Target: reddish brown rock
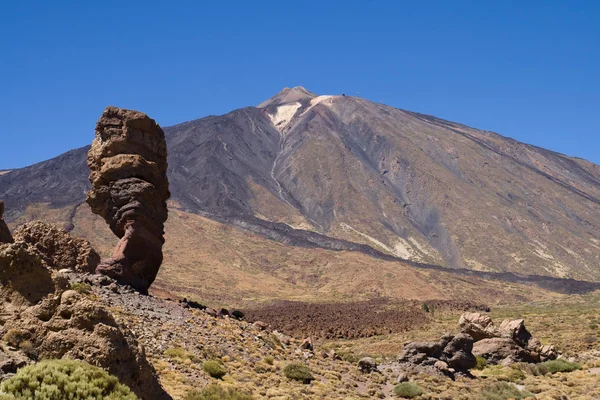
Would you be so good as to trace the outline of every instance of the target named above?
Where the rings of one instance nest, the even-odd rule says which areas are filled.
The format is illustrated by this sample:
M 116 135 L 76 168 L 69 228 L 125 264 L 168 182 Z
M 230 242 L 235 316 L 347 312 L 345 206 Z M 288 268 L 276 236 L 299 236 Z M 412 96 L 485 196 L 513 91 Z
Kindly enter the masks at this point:
M 162 247 L 164 243 L 164 223 L 167 218 L 167 208 L 166 201 L 170 195 L 168 188 L 167 169 L 167 152 L 164 133 L 155 121 L 141 112 L 111 107 L 107 107 L 98 121 L 96 128 L 96 137 L 88 154 L 88 165 L 91 169 L 90 180 L 92 187 L 87 196 L 87 202 L 95 213 L 103 217 L 120 240 L 113 253 L 112 257 L 101 262 L 95 271 L 112 277 L 121 283 L 130 285 L 145 294 L 156 277 L 163 259 Z
M 18 242 L 22 242 L 26 243 L 37 251 L 46 265 L 55 270 L 68 269 L 78 272 L 84 272 L 93 273 L 100 262 L 100 257 L 88 241 L 78 238 L 72 236 L 66 231 L 40 221 L 34 221 L 21 226 L 16 229 L 14 233 L 14 240 Z
M 12 243 L 13 241 L 10 231 L 7 226 L 4 220 L 3 221 L 4 208 L 4 204 L 1 200 L 0 203 L 0 243 Z

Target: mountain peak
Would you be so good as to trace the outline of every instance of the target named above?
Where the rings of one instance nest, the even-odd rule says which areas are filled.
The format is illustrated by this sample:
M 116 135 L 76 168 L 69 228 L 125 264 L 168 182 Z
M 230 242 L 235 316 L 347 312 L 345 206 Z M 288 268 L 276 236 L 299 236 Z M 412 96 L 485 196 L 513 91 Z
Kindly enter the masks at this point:
M 295 102 L 303 100 L 308 100 L 318 96 L 301 86 L 295 86 L 297 87 L 290 88 L 286 87 L 274 96 L 258 105 L 258 108 L 265 108 L 269 106 L 278 105 Z

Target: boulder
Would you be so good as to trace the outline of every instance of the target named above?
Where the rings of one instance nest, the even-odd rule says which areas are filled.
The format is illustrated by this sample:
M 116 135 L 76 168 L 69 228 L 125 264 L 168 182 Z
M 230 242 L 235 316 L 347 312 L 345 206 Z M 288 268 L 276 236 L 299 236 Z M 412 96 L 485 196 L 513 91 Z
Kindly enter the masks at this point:
M 448 334 L 443 335 L 438 342 L 414 342 L 406 344 L 403 349 L 397 360 L 398 364 L 402 367 L 417 373 L 434 374 L 444 375 L 454 377 L 455 373 L 459 373 L 465 375 L 469 375 L 468 370 L 472 368 L 476 365 L 476 359 L 472 352 L 473 344 L 473 338 L 466 334 L 460 333 L 455 336 Z
M 364 373 L 369 373 L 377 371 L 378 364 L 376 360 L 370 357 L 365 357 L 361 359 L 358 362 L 357 366 L 359 370 L 360 371 Z
M 78 272 L 84 272 L 93 273 L 100 262 L 100 257 L 87 240 L 73 237 L 66 231 L 40 221 L 25 223 L 14 231 L 14 240 L 18 242 L 22 242 L 26 243 L 37 251 L 40 255 L 44 263 L 49 267 L 57 270 L 66 269 Z
M 525 328 L 524 319 L 516 319 L 514 320 L 505 320 L 500 324 L 499 330 L 503 337 L 507 337 L 513 340 L 518 344 L 523 347 L 528 347 L 529 343 L 532 338 L 531 333 Z M 535 344 L 532 345 L 535 347 Z
M 518 362 L 539 362 L 539 355 L 524 348 L 518 345 L 515 341 L 510 338 L 491 338 L 475 342 L 473 346 L 473 355 L 485 358 L 490 364 L 494 364 Z
M 490 317 L 484 314 L 467 312 L 467 313 L 462 314 L 459 320 L 459 325 L 461 332 L 469 335 L 476 341 L 487 338 L 498 337 L 500 334 Z
M 302 342 L 299 349 L 312 351 L 313 349 L 313 344 L 311 338 L 305 338 Z
M 164 224 L 168 215 L 166 200 L 170 197 L 167 175 L 167 151 L 164 133 L 155 121 L 141 112 L 111 107 L 106 107 L 96 126 L 96 136 L 88 153 L 88 165 L 91 171 L 89 178 L 92 185 L 86 200 L 93 212 L 104 218 L 113 232 L 120 240 L 115 249 L 111 258 L 102 261 L 95 271 L 109 276 L 123 284 L 129 285 L 145 294 L 156 276 L 163 260 Z
M 0 243 L 10 243 L 14 242 L 9 229 L 3 218 L 4 211 L 5 207 L 3 202 L 1 200 L 0 203 Z

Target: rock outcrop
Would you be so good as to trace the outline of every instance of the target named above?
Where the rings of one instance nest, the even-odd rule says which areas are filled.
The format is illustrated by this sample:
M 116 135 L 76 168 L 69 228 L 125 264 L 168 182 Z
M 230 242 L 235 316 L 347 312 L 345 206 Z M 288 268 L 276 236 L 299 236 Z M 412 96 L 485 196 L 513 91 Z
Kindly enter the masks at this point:
M 398 357 L 397 362 L 402 369 L 410 371 L 412 373 L 423 373 L 445 375 L 453 378 L 457 374 L 469 376 L 468 370 L 472 368 L 476 365 L 476 359 L 472 352 L 473 346 L 473 338 L 466 334 L 461 333 L 457 335 L 446 334 L 437 342 L 412 342 L 405 345 L 403 351 Z
M 28 244 L 38 252 L 47 266 L 55 270 L 68 269 L 78 272 L 84 272 L 93 273 L 100 262 L 100 257 L 87 240 L 74 237 L 64 230 L 55 227 L 40 221 L 35 221 L 23 225 L 17 228 L 14 233 L 14 240 L 18 242 L 23 242 Z
M 96 136 L 89 151 L 87 160 L 91 173 L 89 177 L 92 187 L 87 196 L 87 202 L 94 213 L 102 216 L 120 240 L 113 253 L 112 257 L 101 262 L 96 271 L 114 278 L 121 283 L 128 284 L 145 294 L 156 277 L 163 259 L 162 247 L 164 243 L 164 223 L 167 218 L 167 209 L 166 200 L 170 197 L 167 175 L 167 151 L 164 133 L 154 120 L 140 112 L 112 107 L 107 107 L 98 121 L 96 128 Z
M 10 231 L 3 218 L 4 210 L 5 207 L 3 202 L 1 200 L 0 202 L 0 243 L 12 243 L 13 241 Z
M 510 364 L 516 362 L 524 362 L 533 363 L 557 358 L 558 353 L 554 346 L 547 345 L 543 346 L 526 328 L 523 319 L 504 320 L 498 328 L 488 316 L 478 313 L 464 313 L 459 320 L 459 324 L 463 333 L 471 335 L 475 340 L 473 351 L 473 355 L 484 357 L 491 364 Z
M 62 235 L 43 236 L 43 245 L 36 247 L 19 240 L 22 236 L 16 235 L 18 240 L 9 244 L 0 244 L 0 314 L 0 336 L 9 346 L 0 356 L 0 379 L 10 376 L 17 368 L 35 360 L 61 358 L 80 359 L 107 370 L 130 388 L 143 400 L 167 400 L 171 398 L 161 386 L 154 370 L 147 360 L 144 351 L 131 331 L 106 308 L 96 301 L 73 290 L 67 274 L 54 268 L 60 265 L 57 249 L 64 245 Z M 111 281 L 108 277 L 97 277 Z M 53 238 L 60 242 L 52 243 Z M 46 264 L 48 259 L 53 265 Z M 34 232 L 29 229 L 22 232 Z

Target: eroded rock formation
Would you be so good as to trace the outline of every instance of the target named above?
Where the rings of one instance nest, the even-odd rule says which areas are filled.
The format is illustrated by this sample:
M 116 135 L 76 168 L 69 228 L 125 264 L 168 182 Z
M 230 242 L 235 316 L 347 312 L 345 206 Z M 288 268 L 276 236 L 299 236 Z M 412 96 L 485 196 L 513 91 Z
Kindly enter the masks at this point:
M 64 230 L 55 227 L 40 221 L 34 221 L 23 225 L 17 228 L 14 233 L 14 240 L 18 242 L 25 242 L 38 251 L 46 265 L 56 270 L 65 269 L 69 269 L 78 272 L 84 272 L 93 273 L 100 262 L 100 257 L 87 240 L 74 237 Z
M 16 235 L 16 242 L 0 245 L 0 336 L 10 347 L 0 351 L 0 380 L 8 377 L 24 364 L 43 359 L 61 358 L 82 359 L 89 363 L 104 368 L 129 387 L 143 400 L 167 400 L 171 398 L 160 385 L 154 369 L 147 360 L 143 349 L 137 341 L 133 333 L 104 306 L 99 302 L 72 290 L 68 273 L 56 269 L 57 264 L 64 262 L 56 254 L 66 254 L 61 249 L 66 239 L 61 235 L 42 235 L 42 246 L 35 247 L 20 240 L 21 235 Z M 104 276 L 92 275 L 91 278 L 111 280 Z M 22 232 L 39 232 L 26 229 Z M 55 265 L 48 266 L 46 259 Z
M 12 243 L 13 241 L 11 234 L 4 220 L 3 221 L 4 208 L 5 208 L 4 204 L 0 199 L 0 243 Z
M 113 253 L 112 257 L 101 262 L 96 271 L 114 278 L 122 283 L 130 285 L 145 294 L 156 276 L 163 259 L 162 248 L 164 241 L 164 223 L 167 218 L 167 208 L 166 201 L 170 195 L 168 188 L 167 169 L 167 150 L 163 131 L 154 120 L 140 112 L 112 107 L 107 107 L 98 121 L 96 128 L 96 136 L 88 155 L 88 165 L 91 169 L 90 180 L 92 187 L 87 196 L 87 202 L 91 207 L 93 212 L 103 217 L 120 240 Z
M 540 342 L 527 330 L 523 319 L 504 320 L 498 328 L 488 316 L 478 313 L 465 313 L 460 317 L 459 324 L 463 333 L 468 334 L 475 338 L 473 349 L 473 355 L 484 357 L 491 364 L 510 364 L 516 362 L 539 362 L 557 358 L 558 353 L 554 346 L 546 345 L 542 346 Z

